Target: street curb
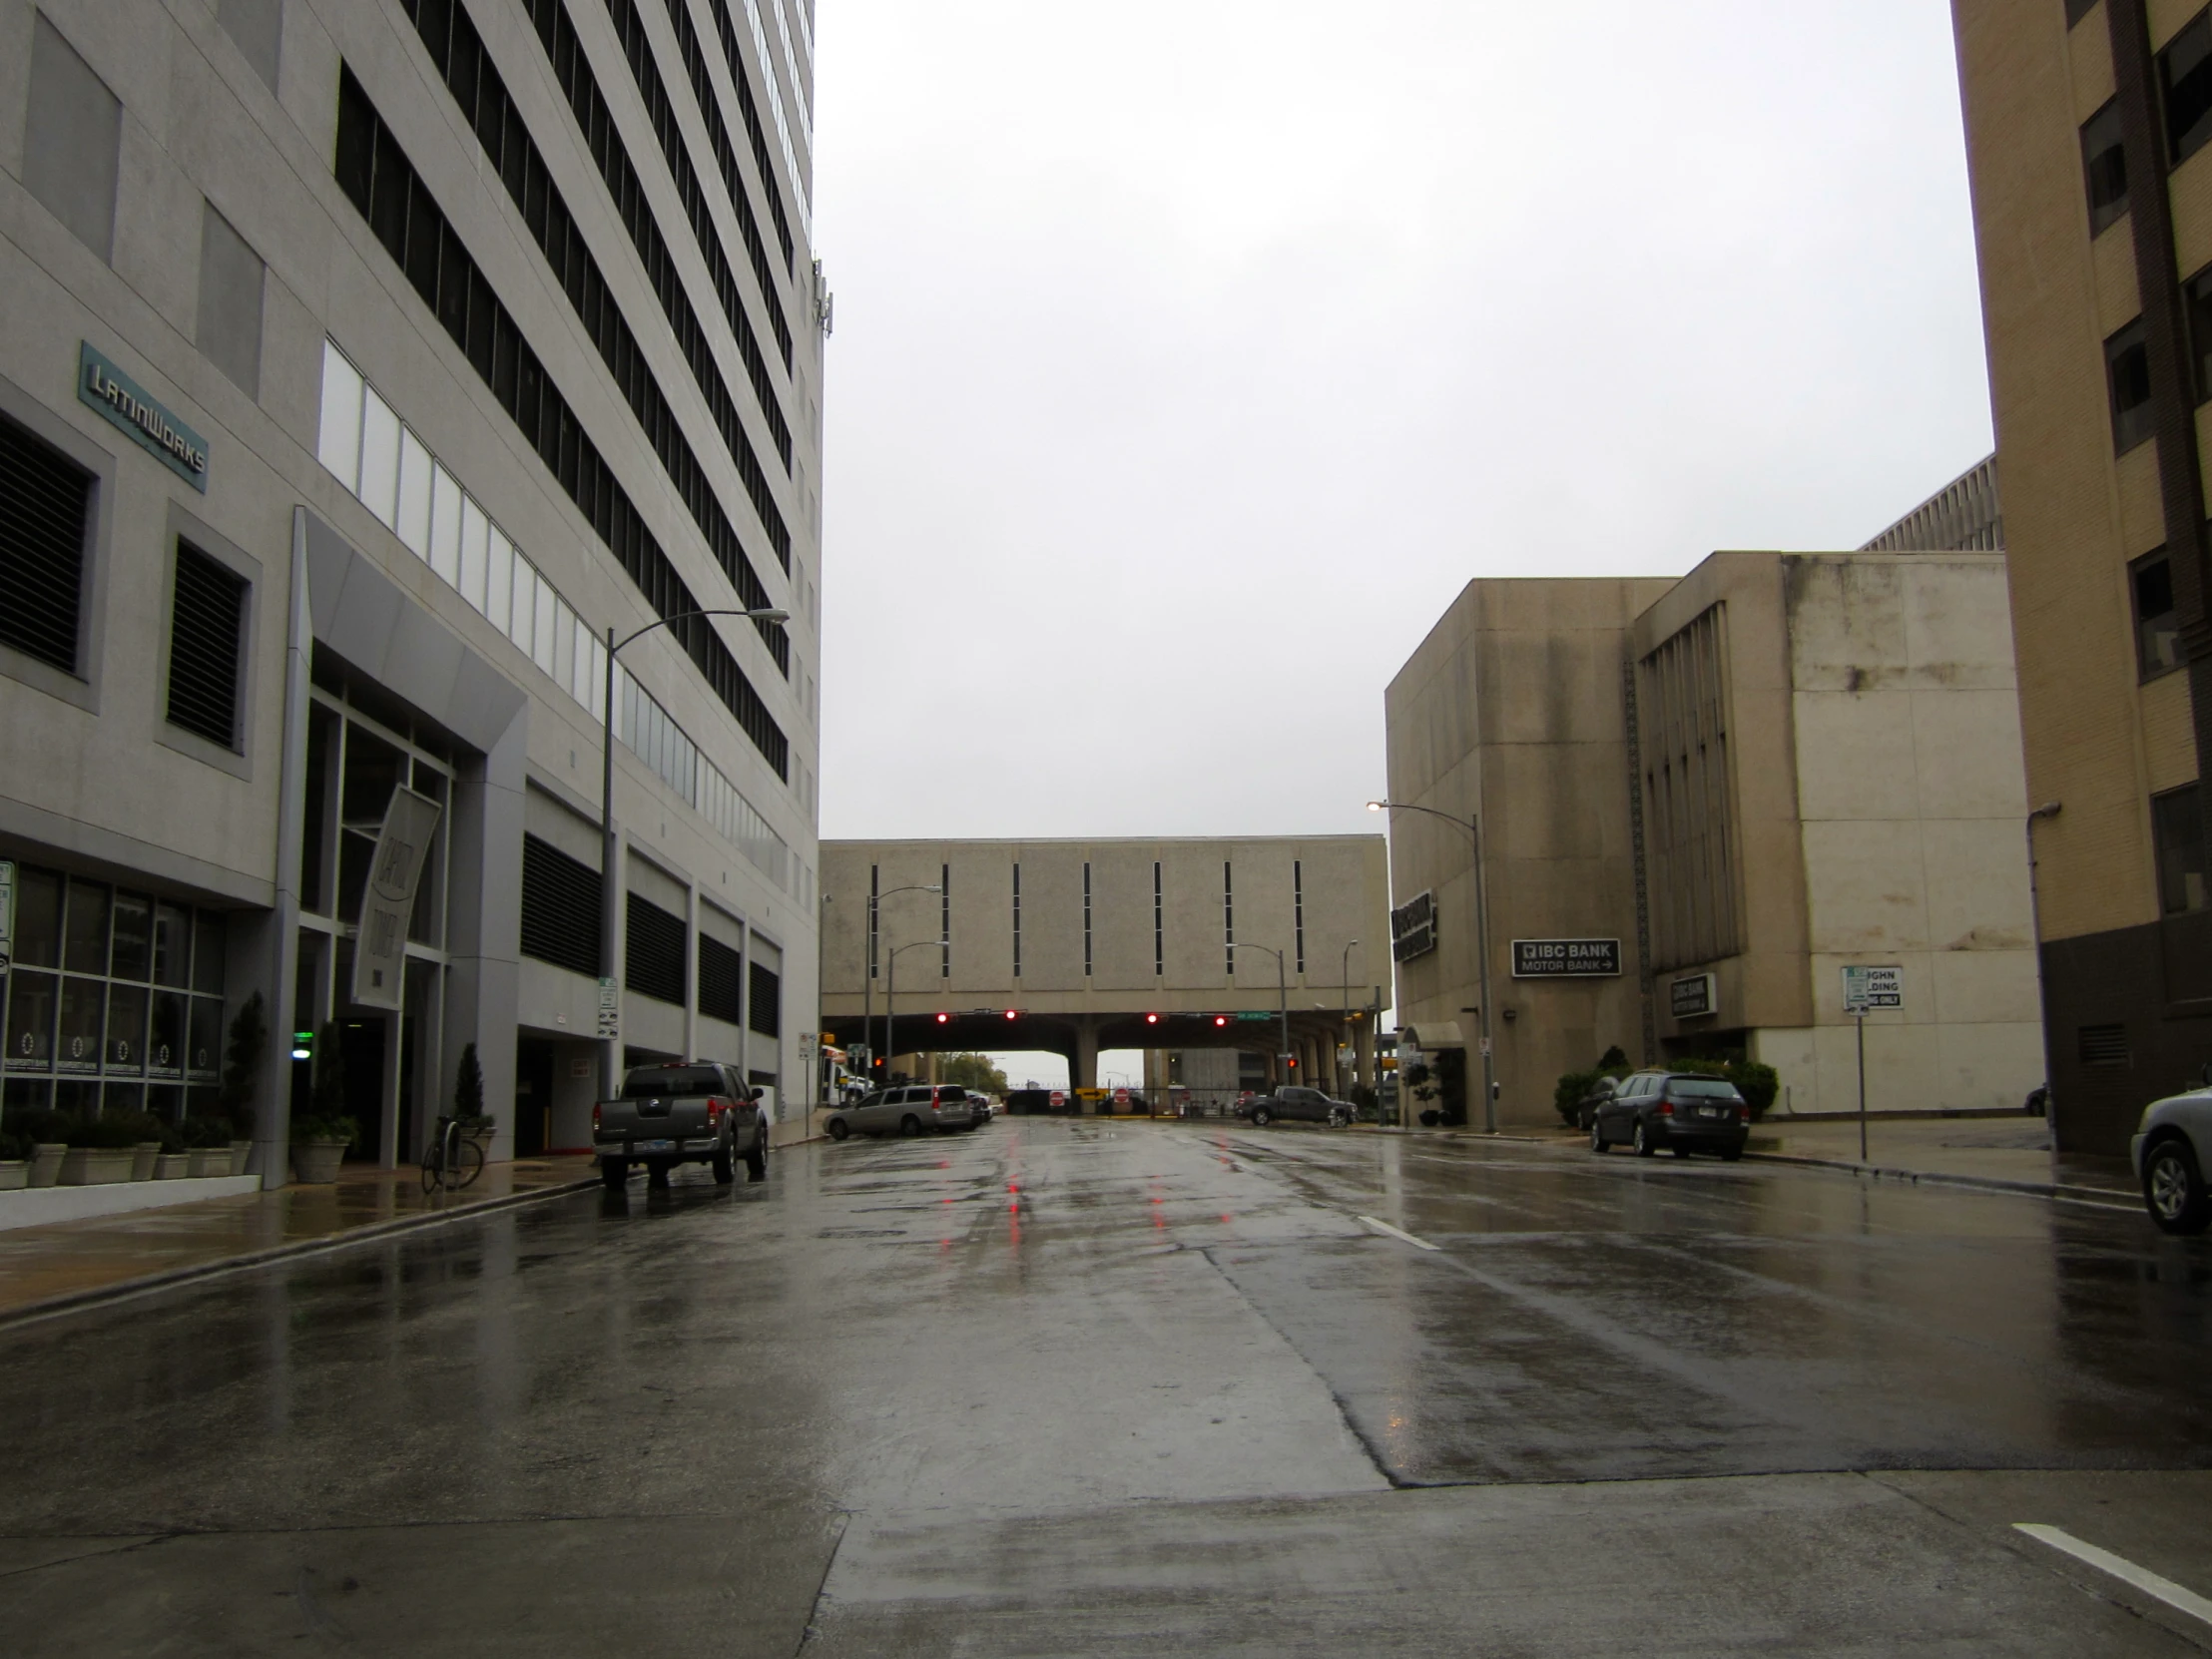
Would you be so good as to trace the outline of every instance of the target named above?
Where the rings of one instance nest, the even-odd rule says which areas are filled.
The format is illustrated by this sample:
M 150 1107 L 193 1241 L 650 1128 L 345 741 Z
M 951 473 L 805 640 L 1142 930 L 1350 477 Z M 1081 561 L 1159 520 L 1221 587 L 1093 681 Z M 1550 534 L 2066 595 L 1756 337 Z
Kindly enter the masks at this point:
M 597 1174 L 570 1182 L 478 1202 L 456 1209 L 395 1218 L 315 1239 L 299 1240 L 238 1255 L 62 1294 L 0 1312 L 0 1330 L 142 1294 L 296 1256 L 332 1251 L 414 1230 L 474 1218 L 599 1187 L 601 1178 Z
M 2071 1201 L 2108 1203 L 2111 1207 L 2133 1209 L 2134 1195 L 2119 1190 L 2069 1186 L 1949 1173 L 1918 1171 L 1800 1155 L 1746 1151 L 1744 1161 L 1757 1161 L 1842 1171 L 1882 1179 Z

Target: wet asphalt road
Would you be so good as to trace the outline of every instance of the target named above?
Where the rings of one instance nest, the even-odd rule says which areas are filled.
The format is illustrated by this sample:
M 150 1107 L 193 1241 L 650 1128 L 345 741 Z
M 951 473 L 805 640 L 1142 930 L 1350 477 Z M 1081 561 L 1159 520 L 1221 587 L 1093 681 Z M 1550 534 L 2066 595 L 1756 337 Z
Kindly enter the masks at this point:
M 2212 1650 L 2212 1627 L 2016 1532 L 2044 1521 L 2212 1596 L 2212 1247 L 2161 1239 L 2136 1212 L 1952 1190 L 1867 1185 L 1831 1171 L 1626 1158 L 1502 1140 L 1014 1119 L 953 1139 L 790 1148 L 764 1184 L 581 1195 L 0 1331 L 0 1648 L 13 1653 L 1042 1655 L 1155 1649 L 1226 1654 L 2180 1654 Z

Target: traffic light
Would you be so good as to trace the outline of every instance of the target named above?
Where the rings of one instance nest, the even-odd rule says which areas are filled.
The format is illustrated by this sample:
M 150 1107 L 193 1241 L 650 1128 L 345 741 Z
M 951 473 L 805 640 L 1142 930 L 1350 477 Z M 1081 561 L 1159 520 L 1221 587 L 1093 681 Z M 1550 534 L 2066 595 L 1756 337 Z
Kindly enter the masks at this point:
M 1227 1015 L 1216 1015 L 1213 1019 L 1213 1024 L 1218 1028 L 1226 1027 L 1230 1023 Z
M 295 1061 L 310 1061 L 313 1056 L 314 1033 L 310 1030 L 298 1030 L 293 1032 L 290 1058 Z
M 1009 1008 L 1004 1011 L 1004 1018 L 1009 1022 L 1017 1020 L 1019 1016 L 1019 1010 Z
M 1160 1021 L 1161 1016 L 1156 1012 L 1148 1012 L 1145 1017 L 1145 1022 L 1149 1025 L 1157 1025 Z
M 935 1016 L 936 1023 L 943 1025 L 948 1023 L 951 1016 L 945 1012 L 938 1012 Z

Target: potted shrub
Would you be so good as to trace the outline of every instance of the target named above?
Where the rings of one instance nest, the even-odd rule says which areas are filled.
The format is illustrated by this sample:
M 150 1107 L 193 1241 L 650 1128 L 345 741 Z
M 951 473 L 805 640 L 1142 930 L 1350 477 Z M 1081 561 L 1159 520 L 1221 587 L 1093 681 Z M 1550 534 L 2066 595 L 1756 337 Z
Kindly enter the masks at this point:
M 175 1126 L 164 1125 L 162 1133 L 161 1150 L 156 1160 L 154 1180 L 167 1180 L 185 1178 L 190 1172 L 191 1156 L 186 1136 L 183 1130 Z
M 28 1184 L 33 1143 L 25 1136 L 12 1131 L 0 1130 L 0 1191 L 23 1190 Z
M 125 1118 L 76 1118 L 67 1121 L 61 1136 L 67 1149 L 61 1163 L 59 1183 L 67 1187 L 125 1182 L 130 1179 L 140 1140 L 139 1126 Z
M 324 1025 L 315 1045 L 314 1071 L 307 1114 L 292 1121 L 291 1160 L 295 1179 L 303 1184 L 326 1184 L 336 1180 L 345 1150 L 358 1137 L 358 1127 L 346 1111 L 345 1081 L 339 1053 L 340 1032 L 334 1021 Z
M 254 1099 L 268 1035 L 262 996 L 257 990 L 240 1008 L 230 1027 L 219 1099 L 223 1113 L 232 1129 L 230 1175 L 244 1175 L 251 1156 L 256 1119 Z
M 188 1119 L 183 1127 L 182 1136 L 189 1163 L 188 1173 L 194 1178 L 223 1177 L 232 1173 L 232 1152 L 229 1126 L 219 1118 Z
M 488 1160 L 495 1119 L 483 1111 L 483 1075 L 474 1042 L 464 1046 L 458 1070 L 454 1103 L 454 1115 L 463 1135 L 475 1143 L 479 1151 Z
M 128 1125 L 136 1134 L 137 1139 L 133 1147 L 133 1161 L 128 1179 L 134 1182 L 153 1180 L 155 1173 L 156 1162 L 162 1150 L 162 1139 L 166 1126 L 152 1114 L 142 1111 L 119 1116 L 117 1122 Z

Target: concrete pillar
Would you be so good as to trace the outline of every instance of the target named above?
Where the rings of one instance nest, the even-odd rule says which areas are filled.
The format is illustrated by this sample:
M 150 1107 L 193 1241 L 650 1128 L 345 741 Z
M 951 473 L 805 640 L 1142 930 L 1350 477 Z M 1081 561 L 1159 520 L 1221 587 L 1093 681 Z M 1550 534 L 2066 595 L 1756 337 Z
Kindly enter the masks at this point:
M 690 1061 L 700 1058 L 698 1023 L 699 986 L 697 969 L 700 931 L 700 897 L 697 885 L 688 883 L 686 889 L 686 960 L 684 970 L 686 988 L 684 1010 L 683 1042 L 685 1060 Z
M 399 1009 L 385 1013 L 381 1092 L 381 1127 L 377 1157 L 379 1168 L 395 1169 L 399 1161 L 399 1114 L 402 1090 L 401 1061 L 403 1051 L 402 1023 L 406 1017 L 407 1000 L 403 978 Z
M 1353 1028 L 1353 1041 L 1355 1052 L 1355 1081 L 1370 1088 L 1379 1088 L 1379 1075 L 1376 1069 L 1375 1023 L 1373 1019 L 1363 1018 Z
M 453 1098 L 461 1053 L 466 1044 L 475 1043 L 487 1103 L 515 1100 L 521 868 L 527 741 L 527 703 L 523 703 L 479 765 L 465 765 L 455 781 L 449 847 L 449 957 L 437 1030 L 419 1034 L 432 1047 L 436 1088 L 426 1106 L 426 1123 Z M 495 1123 L 489 1159 L 500 1161 L 513 1158 L 513 1110 L 493 1108 Z
M 1088 1015 L 1079 1017 L 1076 1023 L 1074 1054 L 1071 1063 L 1071 1087 L 1093 1089 L 1097 1087 L 1097 1028 L 1092 1018 Z

